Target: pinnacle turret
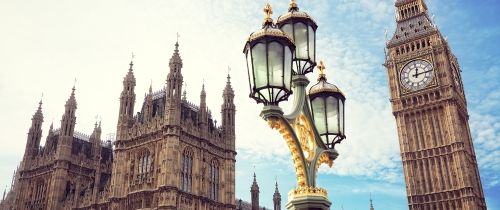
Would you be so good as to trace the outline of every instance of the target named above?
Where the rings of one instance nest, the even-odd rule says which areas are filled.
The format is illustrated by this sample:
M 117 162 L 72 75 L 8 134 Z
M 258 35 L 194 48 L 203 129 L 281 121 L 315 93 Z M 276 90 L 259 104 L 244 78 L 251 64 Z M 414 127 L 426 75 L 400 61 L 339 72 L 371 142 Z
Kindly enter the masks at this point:
M 202 89 L 200 93 L 200 108 L 202 107 L 206 108 L 206 96 L 205 85 L 204 82 L 202 85 Z
M 130 61 L 129 68 L 127 73 L 123 80 L 123 87 L 122 91 L 120 95 L 120 99 L 119 116 L 118 121 L 117 138 L 121 139 L 123 138 L 127 128 L 131 126 L 133 122 L 133 118 L 135 101 L 135 90 L 136 82 L 135 77 L 133 71 L 133 61 Z
M 33 114 L 33 119 L 35 119 L 43 121 L 42 105 L 42 103 L 43 105 L 42 100 L 40 100 L 38 108 L 34 115 Z
M 75 87 L 73 86 L 71 94 L 65 105 L 65 111 L 62 117 L 61 122 L 61 132 L 62 136 L 72 136 L 74 131 L 74 127 L 76 122 L 75 112 L 77 108 L 77 103 L 75 97 Z
M 72 91 L 70 96 L 66 102 L 65 107 L 66 105 L 66 109 L 76 109 L 77 107 L 77 103 L 75 97 L 75 86 L 73 86 Z
M 177 111 L 180 110 L 182 95 L 182 91 L 183 77 L 181 72 L 183 64 L 182 65 L 182 60 L 179 54 L 179 45 L 176 41 L 174 52 L 170 60 L 169 64 L 170 70 L 167 76 L 166 83 L 165 93 L 166 97 L 165 109 L 165 119 L 167 124 L 174 125 L 180 125 L 180 112 Z
M 131 83 L 135 85 L 135 81 L 136 83 L 135 77 L 133 71 L 133 67 L 134 65 L 132 60 L 129 64 L 129 67 L 128 72 L 124 79 L 123 84 L 124 82 L 124 86 L 127 83 Z
M 187 101 L 187 86 L 186 82 L 184 82 L 184 86 L 183 90 L 182 99 L 183 101 Z
M 170 63 L 169 61 L 170 67 L 171 69 L 175 68 L 178 69 L 182 68 L 183 63 L 179 53 L 179 44 L 180 43 L 176 42 L 174 52 L 171 58 L 170 59 Z
M 253 180 L 253 181 L 250 192 L 251 192 L 251 198 L 252 210 L 259 210 L 259 192 L 260 194 L 258 183 L 257 185 L 256 175 L 254 171 Z
M 372 201 L 371 192 L 370 194 L 370 210 L 374 210 L 373 204 Z
M 26 145 L 25 150 L 25 159 L 23 160 L 25 165 L 29 165 L 29 158 L 31 158 L 35 157 L 38 153 L 42 134 L 43 112 L 42 114 L 42 101 L 40 101 L 39 104 L 38 108 L 34 115 L 32 117 L 32 123 L 30 128 L 29 129 Z
M 233 96 L 234 98 L 234 91 L 232 87 L 230 79 L 231 79 L 230 75 L 228 73 L 227 78 L 227 80 L 223 95 L 226 96 Z
M 281 210 L 281 197 L 278 187 L 278 183 L 276 179 L 275 190 L 273 197 L 274 209 L 275 210 Z

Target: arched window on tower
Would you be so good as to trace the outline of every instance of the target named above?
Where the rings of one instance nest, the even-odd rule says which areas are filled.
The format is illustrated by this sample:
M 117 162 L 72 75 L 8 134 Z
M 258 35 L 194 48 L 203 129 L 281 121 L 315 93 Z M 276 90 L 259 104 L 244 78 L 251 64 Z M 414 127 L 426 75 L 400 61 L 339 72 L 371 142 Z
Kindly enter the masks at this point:
M 181 180 L 181 189 L 186 192 L 191 192 L 192 190 L 192 177 L 193 157 L 193 153 L 191 149 L 190 148 L 186 148 L 183 153 L 182 157 L 182 161 Z
M 137 172 L 136 179 L 140 181 L 138 182 L 141 182 L 147 179 L 151 174 L 150 172 L 152 171 L 152 156 L 151 156 L 149 151 L 147 150 L 143 150 L 137 154 Z
M 219 188 L 219 164 L 217 160 L 216 159 L 212 159 L 209 170 L 209 183 L 208 192 L 209 198 L 214 200 L 218 200 Z

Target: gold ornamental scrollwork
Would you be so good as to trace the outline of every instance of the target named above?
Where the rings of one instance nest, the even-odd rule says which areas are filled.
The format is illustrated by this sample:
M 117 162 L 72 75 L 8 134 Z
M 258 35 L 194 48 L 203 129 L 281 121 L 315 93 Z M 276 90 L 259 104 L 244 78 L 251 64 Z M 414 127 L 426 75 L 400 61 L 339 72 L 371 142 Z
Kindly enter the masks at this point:
M 295 189 L 292 189 L 288 194 L 288 199 L 291 200 L 292 200 L 297 197 L 310 196 L 315 196 L 327 198 L 328 196 L 328 194 L 326 190 L 322 188 L 313 187 L 309 187 L 308 186 L 304 187 L 299 187 Z
M 306 158 L 308 162 L 311 162 L 315 154 L 314 154 L 316 150 L 317 144 L 316 146 L 315 139 L 313 129 L 311 125 L 303 113 L 297 117 L 293 126 L 301 146 L 303 153 Z
M 329 156 L 327 153 L 322 153 L 317 162 L 316 166 L 316 170 L 318 170 L 321 165 L 322 164 L 326 164 L 331 168 L 333 165 L 333 161 Z
M 305 167 L 301 159 L 300 150 L 295 143 L 293 137 L 292 131 L 287 127 L 287 123 L 284 119 L 280 118 L 270 118 L 267 120 L 269 125 L 272 129 L 276 129 L 282 135 L 286 142 L 291 152 L 292 158 L 296 172 L 298 188 L 307 187 L 306 180 L 306 176 Z

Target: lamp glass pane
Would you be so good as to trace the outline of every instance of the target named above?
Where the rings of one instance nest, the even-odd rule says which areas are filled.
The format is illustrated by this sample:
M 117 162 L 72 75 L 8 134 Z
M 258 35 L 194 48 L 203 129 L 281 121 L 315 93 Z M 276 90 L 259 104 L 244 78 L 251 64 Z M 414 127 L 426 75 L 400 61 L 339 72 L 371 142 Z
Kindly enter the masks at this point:
M 270 85 L 282 87 L 283 85 L 283 46 L 277 42 L 271 42 L 268 47 L 268 61 L 269 77 Z
M 267 75 L 266 54 L 266 45 L 262 43 L 258 43 L 251 49 L 253 61 L 253 71 L 255 79 L 255 88 L 259 88 L 267 85 Z
M 284 83 L 287 90 L 290 90 L 291 88 L 291 83 L 292 65 L 292 52 L 290 48 L 289 47 L 285 47 L 284 64 Z
M 316 97 L 316 98 L 312 100 L 312 107 L 314 119 L 314 124 L 315 124 L 319 134 L 321 135 L 325 133 L 327 131 L 326 126 L 325 106 L 325 104 L 324 99 L 320 97 Z
M 248 54 L 246 56 L 247 64 L 248 76 L 249 81 L 250 91 L 252 91 L 252 88 L 254 84 L 253 83 L 253 74 L 251 62 L 251 56 L 252 55 Z
M 329 133 L 338 134 L 339 132 L 339 125 L 338 116 L 339 118 L 338 109 L 338 102 L 337 98 L 331 96 L 326 99 L 327 113 L 328 131 Z
M 300 22 L 294 24 L 295 28 L 295 40 L 294 40 L 296 47 L 296 58 L 299 59 L 308 59 L 308 54 L 307 50 L 308 42 L 307 37 L 308 33 L 307 31 L 307 27 L 304 23 Z
M 343 100 L 339 100 L 339 118 L 340 126 L 339 124 L 340 129 L 340 133 L 343 135 L 345 134 L 344 129 L 344 110 L 345 112 L 344 107 L 344 102 L 341 101 Z
M 289 24 L 284 24 L 281 28 L 284 32 L 288 34 L 292 39 L 293 41 L 294 37 L 292 24 L 287 23 Z
M 308 26 L 309 30 L 308 29 L 309 35 L 309 43 L 308 41 L 309 47 L 309 54 L 310 58 L 314 63 L 315 61 L 315 32 L 314 32 L 312 27 L 310 26 Z

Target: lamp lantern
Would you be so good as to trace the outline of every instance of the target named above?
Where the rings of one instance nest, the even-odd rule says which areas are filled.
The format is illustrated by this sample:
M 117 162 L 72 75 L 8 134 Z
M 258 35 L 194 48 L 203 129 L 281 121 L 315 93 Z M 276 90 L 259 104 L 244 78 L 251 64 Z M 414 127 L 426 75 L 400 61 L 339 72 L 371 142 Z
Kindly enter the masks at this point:
M 324 73 L 325 67 L 322 61 L 317 67 L 320 71 L 320 74 L 318 79 L 318 83 L 311 87 L 309 91 L 309 97 L 313 121 L 322 140 L 326 147 L 333 150 L 335 145 L 339 143 L 345 138 L 345 134 L 344 130 L 345 126 L 345 120 L 344 122 L 345 112 L 344 108 L 345 102 L 345 97 L 338 87 L 333 84 L 327 82 L 326 76 Z
M 313 71 L 313 70 L 316 65 L 316 34 L 317 24 L 307 13 L 300 11 L 295 0 L 292 0 L 289 5 L 288 13 L 285 14 L 279 17 L 277 21 L 277 26 L 289 35 L 293 39 L 296 46 L 293 61 L 294 62 L 293 66 L 294 74 L 303 75 Z
M 264 9 L 265 14 L 265 18 L 262 29 L 251 34 L 247 41 L 243 52 L 246 56 L 250 90 L 250 97 L 257 101 L 257 103 L 262 103 L 265 105 L 276 105 L 280 102 L 288 99 L 292 92 L 291 87 L 292 65 L 292 59 L 295 48 L 295 46 L 291 38 L 274 24 L 271 17 L 272 11 L 271 5 L 267 4 Z

